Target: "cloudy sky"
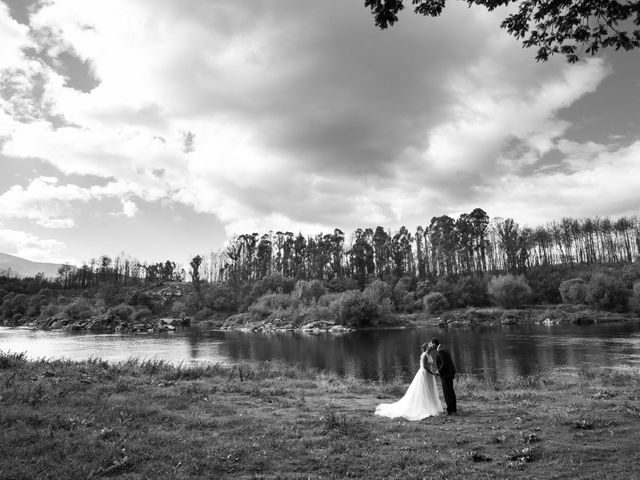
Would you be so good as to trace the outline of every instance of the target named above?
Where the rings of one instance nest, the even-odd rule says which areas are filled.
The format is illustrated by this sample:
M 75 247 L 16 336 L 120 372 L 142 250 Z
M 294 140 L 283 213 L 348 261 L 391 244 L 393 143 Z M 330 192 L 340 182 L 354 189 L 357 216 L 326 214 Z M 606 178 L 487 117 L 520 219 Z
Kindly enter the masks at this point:
M 285 230 L 315 234 L 339 228 L 349 234 L 358 227 L 415 228 L 444 213 L 455 217 L 480 206 L 492 217 L 513 217 L 519 224 L 535 226 L 565 217 L 638 215 L 640 201 L 640 53 L 607 53 L 570 66 L 561 57 L 543 64 L 500 28 L 501 15 L 451 1 L 441 19 L 422 18 L 406 10 L 395 28 L 380 32 L 360 0 L 242 0 L 0 0 L 0 251 L 34 260 L 79 262 L 101 255 L 126 253 L 145 261 L 176 260 L 217 249 L 233 234 Z

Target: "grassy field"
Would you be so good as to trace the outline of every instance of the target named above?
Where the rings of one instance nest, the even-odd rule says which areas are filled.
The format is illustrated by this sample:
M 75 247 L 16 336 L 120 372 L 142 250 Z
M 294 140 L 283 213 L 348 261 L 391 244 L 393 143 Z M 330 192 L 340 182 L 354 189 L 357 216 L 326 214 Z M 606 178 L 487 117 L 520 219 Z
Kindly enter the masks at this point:
M 527 377 L 506 383 L 490 384 L 464 374 L 456 381 L 460 416 L 454 417 L 439 416 L 415 422 L 374 417 L 375 405 L 399 398 L 407 387 L 401 380 L 382 384 L 342 378 L 300 367 L 290 367 L 270 363 L 176 367 L 160 362 L 130 362 L 111 364 L 97 360 L 80 363 L 57 361 L 26 361 L 21 354 L 0 353 L 0 479 L 81 478 L 240 478 L 247 479 L 350 478 L 636 478 L 640 472 L 640 450 L 638 446 L 640 423 L 640 374 L 587 371 L 571 374 Z

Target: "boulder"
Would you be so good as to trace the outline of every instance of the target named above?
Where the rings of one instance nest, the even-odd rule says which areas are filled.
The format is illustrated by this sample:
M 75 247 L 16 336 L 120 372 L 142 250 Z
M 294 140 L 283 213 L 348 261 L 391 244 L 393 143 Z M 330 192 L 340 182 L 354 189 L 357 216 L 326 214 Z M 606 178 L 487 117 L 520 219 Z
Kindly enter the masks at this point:
M 336 324 L 323 321 L 317 321 L 315 322 L 311 322 L 301 326 L 299 330 L 304 332 L 315 331 L 327 330 Z
M 335 325 L 328 329 L 329 334 L 330 333 L 344 333 L 353 331 L 353 329 L 342 325 Z
M 80 331 L 84 329 L 84 328 L 77 324 L 67 324 L 64 328 L 65 331 L 74 332 Z
M 159 326 L 163 325 L 167 325 L 175 327 L 182 326 L 188 326 L 191 322 L 190 318 L 181 313 L 180 317 L 165 317 L 161 318 L 157 321 Z
M 52 323 L 51 322 L 50 328 L 53 329 L 61 329 L 67 325 L 67 321 L 65 320 L 57 320 Z

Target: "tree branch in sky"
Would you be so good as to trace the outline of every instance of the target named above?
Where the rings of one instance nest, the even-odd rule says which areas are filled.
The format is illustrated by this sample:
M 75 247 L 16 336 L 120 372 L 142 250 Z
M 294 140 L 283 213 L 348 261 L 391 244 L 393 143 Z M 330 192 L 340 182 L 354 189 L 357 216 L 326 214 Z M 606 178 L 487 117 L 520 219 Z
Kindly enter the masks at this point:
M 546 61 L 551 56 L 562 53 L 570 63 L 578 62 L 580 54 L 593 55 L 601 49 L 608 48 L 630 50 L 640 47 L 640 1 L 596 0 L 457 0 L 466 2 L 469 6 L 476 5 L 483 6 L 490 11 L 511 5 L 517 7 L 517 11 L 508 14 L 502 22 L 501 27 L 521 41 L 524 47 L 537 47 L 536 61 Z M 376 26 L 384 30 L 398 22 L 398 15 L 404 8 L 404 0 L 364 0 L 365 7 L 369 7 L 374 17 Z M 427 16 L 439 16 L 446 6 L 446 0 L 411 0 L 415 13 Z

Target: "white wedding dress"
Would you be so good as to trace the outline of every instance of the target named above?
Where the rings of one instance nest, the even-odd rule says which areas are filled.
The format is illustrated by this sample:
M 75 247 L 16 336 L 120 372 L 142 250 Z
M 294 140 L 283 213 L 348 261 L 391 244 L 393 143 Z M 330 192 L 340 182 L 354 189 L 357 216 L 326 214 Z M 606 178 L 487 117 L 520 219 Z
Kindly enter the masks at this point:
M 408 420 L 415 421 L 431 416 L 436 416 L 442 412 L 442 405 L 439 398 L 435 376 L 428 372 L 423 365 L 427 354 L 425 351 L 420 358 L 420 368 L 408 388 L 404 396 L 399 401 L 389 404 L 382 404 L 378 405 L 375 411 L 376 415 L 392 418 L 402 417 Z

